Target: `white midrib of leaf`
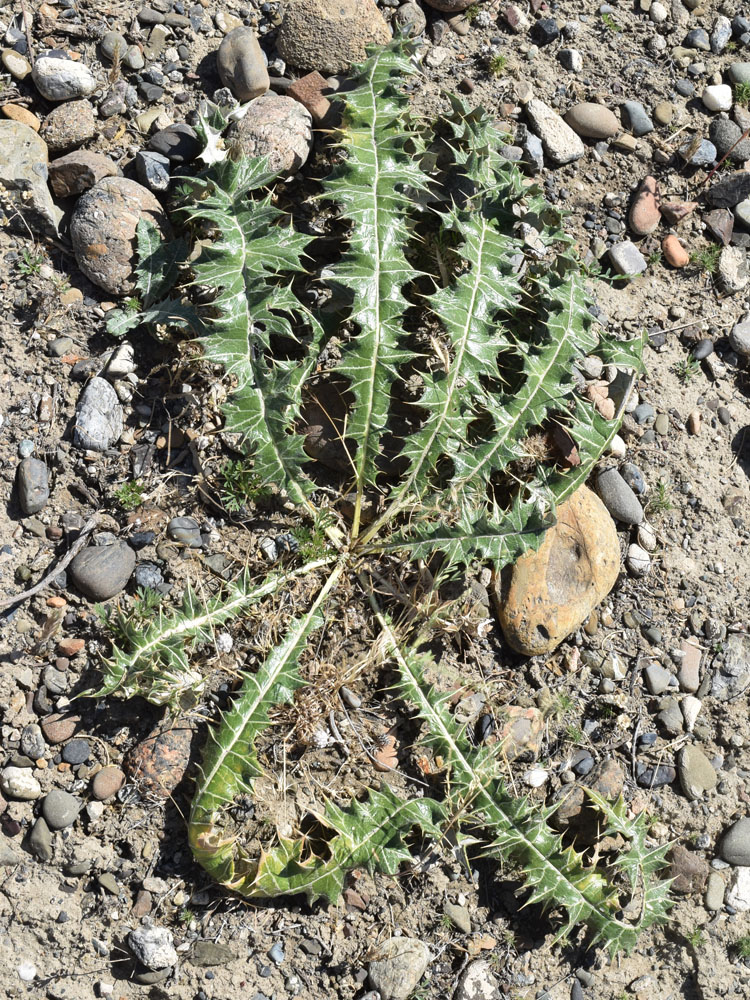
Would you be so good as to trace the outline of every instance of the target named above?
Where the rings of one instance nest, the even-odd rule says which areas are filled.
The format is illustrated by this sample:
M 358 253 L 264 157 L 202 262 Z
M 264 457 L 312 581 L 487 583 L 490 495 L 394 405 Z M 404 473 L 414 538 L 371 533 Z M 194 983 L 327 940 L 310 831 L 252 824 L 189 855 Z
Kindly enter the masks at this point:
M 236 730 L 231 730 L 231 739 L 223 741 L 213 767 L 209 772 L 202 775 L 193 802 L 193 810 L 203 794 L 211 794 L 211 785 L 227 759 L 236 753 L 235 746 L 242 736 L 246 722 L 259 706 L 263 704 L 273 686 L 285 670 L 294 655 L 299 639 L 303 636 L 348 564 L 344 559 L 340 559 L 313 603 L 302 617 L 294 622 L 286 634 L 281 646 L 276 647 L 276 651 L 281 653 L 274 662 L 274 670 L 266 672 L 262 685 L 256 684 L 252 703 L 243 714 L 244 718 Z M 309 564 L 287 577 L 298 576 L 308 573 L 331 563 L 332 559 L 323 559 Z
M 369 443 L 372 423 L 373 400 L 375 389 L 375 379 L 382 340 L 381 323 L 381 306 L 380 283 L 382 246 L 380 233 L 378 197 L 380 174 L 380 164 L 377 154 L 376 131 L 375 126 L 377 119 L 377 100 L 372 83 L 373 76 L 371 72 L 369 79 L 369 91 L 372 101 L 372 110 L 370 130 L 371 149 L 373 150 L 374 172 L 372 187 L 372 196 L 374 227 L 378 251 L 376 255 L 375 270 L 377 294 L 375 306 L 376 320 L 376 334 L 377 350 L 372 352 L 368 385 L 368 400 L 365 430 L 356 459 L 356 470 L 357 474 L 355 506 L 351 532 L 352 541 L 356 540 L 359 533 L 363 500 L 366 483 L 365 478 L 365 471 L 367 463 L 367 447 Z
M 294 578 L 313 572 L 329 564 L 334 560 L 334 556 L 326 558 L 322 558 L 281 576 L 272 577 L 256 588 L 249 592 L 237 594 L 226 602 L 222 602 L 217 608 L 197 617 L 182 619 L 170 628 L 158 634 L 133 651 L 129 663 L 133 664 L 157 651 L 159 646 L 174 639 L 180 639 L 209 625 L 215 620 L 230 617 L 245 605 L 273 593 Z
M 483 458 L 483 464 L 489 462 L 499 449 L 503 447 L 512 431 L 519 425 L 523 426 L 522 420 L 524 415 L 531 407 L 564 348 L 570 341 L 574 325 L 573 314 L 569 307 L 568 315 L 571 317 L 566 326 L 565 336 L 559 338 L 557 348 L 552 354 L 548 364 L 532 382 L 532 388 L 526 395 L 526 399 L 521 409 L 514 414 L 514 419 L 508 422 L 504 430 L 495 436 L 495 442 L 492 448 Z M 466 475 L 462 478 L 457 480 L 452 484 L 452 488 L 458 491 L 468 480 L 470 476 Z M 571 281 L 569 285 L 570 289 L 568 306 L 571 306 L 575 297 L 576 283 Z M 473 468 L 471 474 L 475 476 L 477 469 Z

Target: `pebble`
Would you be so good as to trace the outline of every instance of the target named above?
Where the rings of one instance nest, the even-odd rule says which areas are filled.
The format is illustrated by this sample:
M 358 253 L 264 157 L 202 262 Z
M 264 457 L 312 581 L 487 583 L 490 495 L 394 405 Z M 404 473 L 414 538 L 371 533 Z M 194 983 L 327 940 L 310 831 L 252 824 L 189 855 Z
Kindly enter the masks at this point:
M 96 121 L 91 103 L 85 99 L 66 102 L 52 109 L 43 122 L 40 134 L 47 144 L 50 153 L 55 156 L 66 153 L 94 137 L 96 129 Z
M 368 974 L 371 987 L 379 992 L 382 1000 L 406 1000 L 415 989 L 423 975 L 432 957 L 427 945 L 420 940 L 403 937 L 390 937 L 375 947 L 375 956 L 369 961 Z
M 625 561 L 627 569 L 633 576 L 638 578 L 647 576 L 650 571 L 651 567 L 651 561 L 649 553 L 636 543 L 631 543 L 628 547 Z
M 138 221 L 147 219 L 155 224 L 165 238 L 171 237 L 171 229 L 160 204 L 149 190 L 135 181 L 122 177 L 107 177 L 80 197 L 74 211 L 70 225 L 71 240 L 79 267 L 92 282 L 111 294 L 118 295 L 125 294 L 133 290 L 132 270 Z
M 19 212 L 11 211 L 8 226 L 23 232 L 24 237 L 28 236 L 29 228 L 42 235 L 55 236 L 62 213 L 54 204 L 47 185 L 47 170 L 48 156 L 46 144 L 35 131 L 27 125 L 14 120 L 0 120 L 0 184 L 3 189 L 3 198 Z
M 736 821 L 725 833 L 721 841 L 718 852 L 720 858 L 732 865 L 743 866 L 750 866 L 750 818 L 744 817 Z
M 206 940 L 200 940 L 195 943 L 189 960 L 194 967 L 205 968 L 216 966 L 228 966 L 238 957 L 228 946 Z
M 649 133 L 654 130 L 654 124 L 646 112 L 644 106 L 640 102 L 634 101 L 626 101 L 622 106 L 621 110 L 623 126 L 630 130 L 635 137 L 639 138 Z
M 706 908 L 712 911 L 718 911 L 723 907 L 726 884 L 721 874 L 716 871 L 711 871 L 708 877 L 704 899 Z
M 78 150 L 67 154 L 53 161 L 49 167 L 49 182 L 56 197 L 65 198 L 80 194 L 91 188 L 105 177 L 116 176 L 120 170 L 109 157 L 99 153 Z
M 278 54 L 289 64 L 303 70 L 317 70 L 322 73 L 333 74 L 347 72 L 353 63 L 364 61 L 366 57 L 366 46 L 370 44 L 385 45 L 392 39 L 391 31 L 377 7 L 375 0 L 298 0 L 292 5 L 286 3 L 276 42 Z M 454 5 L 450 10 L 464 9 L 470 3 L 464 3 L 462 8 Z
M 149 140 L 148 149 L 165 157 L 172 163 L 181 165 L 191 162 L 199 155 L 202 149 L 202 143 L 194 129 L 185 123 L 176 123 L 153 134 Z
M 21 752 L 31 760 L 35 761 L 44 757 L 46 750 L 46 746 L 41 729 L 38 724 L 30 724 L 25 726 L 22 731 L 20 744 Z
M 40 816 L 36 820 L 29 836 L 29 846 L 34 855 L 42 861 L 47 862 L 51 861 L 54 855 L 52 832 L 44 818 Z
M 713 54 L 718 55 L 722 53 L 731 39 L 732 35 L 732 24 L 728 17 L 719 14 L 716 19 L 710 37 L 710 47 Z
M 46 99 L 52 101 L 65 101 L 89 96 L 97 89 L 96 79 L 88 68 L 82 63 L 67 59 L 60 59 L 43 56 L 36 59 L 32 72 L 32 79 L 39 93 Z
M 750 868 L 746 867 L 738 867 L 733 870 L 730 876 L 730 882 L 726 893 L 725 902 L 727 906 L 731 906 L 736 912 L 745 912 L 750 910 Z
M 41 460 L 29 457 L 18 464 L 16 475 L 16 486 L 19 503 L 25 515 L 29 516 L 37 513 L 43 509 L 49 499 L 50 493 L 47 465 Z
M 710 869 L 704 858 L 694 852 L 687 849 L 678 843 L 671 848 L 671 863 L 669 875 L 673 880 L 671 888 L 674 892 L 689 894 L 703 892 Z
M 693 348 L 691 354 L 694 359 L 701 361 L 713 353 L 713 342 L 707 338 L 701 338 Z
M 164 192 L 168 190 L 170 182 L 170 164 L 168 158 L 158 153 L 142 150 L 138 150 L 135 160 L 136 171 L 139 182 L 150 190 L 156 192 Z
M 688 799 L 693 800 L 702 798 L 704 792 L 710 791 L 715 788 L 718 782 L 718 777 L 715 770 L 704 753 L 696 745 L 687 745 L 677 754 L 677 768 L 681 786 L 684 793 Z
M 100 377 L 96 376 L 87 383 L 78 399 L 72 436 L 74 446 L 79 449 L 100 452 L 105 451 L 119 439 L 123 429 L 123 414 L 122 407 L 115 391 L 108 381 Z
M 41 722 L 41 728 L 47 742 L 54 745 L 64 742 L 73 736 L 80 721 L 80 716 L 69 714 L 56 714 L 47 715 Z
M 661 126 L 669 125 L 675 115 L 676 109 L 672 103 L 667 101 L 660 101 L 655 107 L 653 113 L 654 118 L 657 124 Z
M 162 732 L 157 728 L 128 754 L 125 765 L 128 774 L 143 792 L 150 794 L 159 799 L 168 798 L 183 778 L 190 763 L 191 748 L 193 740 L 193 731 L 186 725 Z
M 86 762 L 91 755 L 91 751 L 90 746 L 87 740 L 80 738 L 69 741 L 64 747 L 61 755 L 63 761 L 72 765 L 78 765 Z
M 661 220 L 659 205 L 660 198 L 658 185 L 656 179 L 652 176 L 648 176 L 642 181 L 629 212 L 629 224 L 632 231 L 639 236 L 644 236 L 654 231 L 658 226 Z
M 703 703 L 697 698 L 691 695 L 687 695 L 680 703 L 680 707 L 687 731 L 692 733 Z
M 203 542 L 199 524 L 193 517 L 175 517 L 170 520 L 167 528 L 167 532 L 170 538 L 190 548 L 202 548 Z
M 646 490 L 646 484 L 643 475 L 638 467 L 632 463 L 624 463 L 620 469 L 620 473 L 623 479 L 636 495 L 640 496 L 644 494 Z
M 690 139 L 682 145 L 679 150 L 681 156 L 690 166 L 709 167 L 717 160 L 717 150 L 714 144 L 707 139 L 702 139 L 696 149 Z
M 269 950 L 268 952 L 268 956 L 274 964 L 278 966 L 284 963 L 286 956 L 283 946 L 280 942 L 275 942 Z
M 526 112 L 534 128 L 541 140 L 545 152 L 555 164 L 562 165 L 575 161 L 584 155 L 585 149 L 579 136 L 563 120 L 553 109 L 539 99 L 533 98 L 526 104 Z
M 734 62 L 728 66 L 728 77 L 732 83 L 750 83 L 750 62 Z
M 661 24 L 665 22 L 669 15 L 667 8 L 658 0 L 654 0 L 649 7 L 649 16 L 651 21 L 656 24 Z
M 662 249 L 664 257 L 668 264 L 677 269 L 684 268 L 690 261 L 690 256 L 680 242 L 676 235 L 670 234 L 662 241 Z
M 729 335 L 729 343 L 733 351 L 743 356 L 750 356 L 750 312 L 734 325 Z
M 291 97 L 269 93 L 254 100 L 244 117 L 230 128 L 229 138 L 235 142 L 244 155 L 253 157 L 267 156 L 269 169 L 286 177 L 295 173 L 305 164 L 312 150 L 313 141 L 312 116 L 302 104 Z
M 217 67 L 223 86 L 229 88 L 237 99 L 242 102 L 250 101 L 263 94 L 269 89 L 270 81 L 265 59 L 253 29 L 243 25 L 232 30 L 222 40 L 217 53 Z
M 48 792 L 42 804 L 42 816 L 51 830 L 64 829 L 70 826 L 75 822 L 81 807 L 81 803 L 76 797 L 64 790 L 55 788 Z
M 617 273 L 624 276 L 633 277 L 644 272 L 647 268 L 647 262 L 637 247 L 631 241 L 622 241 L 612 246 L 609 250 L 609 256 L 613 267 Z
M 100 43 L 101 50 L 105 57 L 112 62 L 116 61 L 121 62 L 124 58 L 128 48 L 128 44 L 123 35 L 116 31 L 108 31 L 102 37 Z
M 9 103 L 3 105 L 1 109 L 4 116 L 25 125 L 38 133 L 41 128 L 41 122 L 37 116 L 20 105 Z
M 499 994 L 499 984 L 491 969 L 489 962 L 483 959 L 476 959 L 467 965 L 461 976 L 453 1000 L 494 1000 Z
M 737 124 L 725 117 L 718 117 L 712 121 L 709 130 L 709 136 L 716 149 L 718 157 L 722 157 L 727 153 L 729 159 L 735 163 L 742 164 L 750 158 L 750 137 L 739 142 L 744 132 Z
M 565 122 L 580 136 L 600 140 L 612 137 L 619 131 L 620 124 L 614 113 L 603 105 L 595 103 L 584 102 L 576 105 L 567 112 L 564 117 Z
M 133 577 L 134 585 L 139 588 L 156 590 L 164 583 L 164 578 L 161 569 L 155 563 L 147 562 L 141 562 L 136 566 Z
M 74 558 L 69 567 L 69 573 L 72 581 L 79 590 L 92 600 L 101 601 L 110 599 L 124 589 L 135 567 L 135 553 L 125 542 L 107 545 L 96 545 L 87 547 Z
M 635 525 L 640 524 L 643 519 L 643 510 L 634 492 L 616 469 L 610 468 L 599 472 L 597 479 L 597 491 L 612 517 L 626 524 Z
M 672 674 L 657 662 L 651 662 L 646 668 L 644 672 L 644 676 L 647 688 L 652 695 L 658 695 L 662 694 L 669 688 L 672 678 Z
M 703 103 L 707 110 L 715 112 L 720 111 L 729 111 L 733 103 L 733 97 L 731 87 L 725 84 L 719 84 L 717 85 L 709 85 L 703 91 L 701 98 Z
M 677 779 L 677 772 L 675 768 L 669 765 L 647 766 L 639 762 L 636 766 L 636 780 L 638 785 L 643 788 L 657 788 L 672 784 Z
M 707 201 L 716 208 L 732 208 L 750 196 L 750 171 L 736 171 L 711 186 L 706 193 Z
M 708 33 L 702 28 L 695 28 L 688 33 L 683 42 L 683 47 L 705 51 L 710 51 L 710 42 Z
M 173 943 L 173 935 L 169 930 L 155 925 L 145 917 L 142 925 L 129 933 L 127 939 L 129 947 L 140 963 L 148 969 L 155 970 L 170 968 L 178 962 L 178 956 Z
M 103 768 L 94 775 L 92 782 L 91 789 L 93 797 L 98 801 L 104 801 L 110 798 L 117 793 L 124 784 L 126 779 L 123 771 L 118 767 L 111 765 Z
M 0 791 L 7 797 L 24 801 L 36 800 L 41 794 L 41 786 L 30 768 L 25 768 L 13 766 L 7 766 L 0 773 Z
M 31 73 L 32 69 L 31 65 L 27 59 L 21 54 L 12 49 L 3 49 L 1 56 L 3 66 L 16 80 L 23 80 Z
M 425 13 L 420 6 L 412 2 L 408 2 L 401 5 L 396 11 L 394 17 L 394 22 L 407 37 L 414 38 L 420 35 L 425 31 L 427 22 Z
M 750 226 L 750 197 L 738 203 L 734 210 L 735 219 L 739 219 L 745 226 Z
M 735 294 L 743 290 L 747 285 L 750 279 L 745 250 L 737 246 L 727 246 L 722 249 L 718 266 L 718 277 L 725 290 L 728 294 Z

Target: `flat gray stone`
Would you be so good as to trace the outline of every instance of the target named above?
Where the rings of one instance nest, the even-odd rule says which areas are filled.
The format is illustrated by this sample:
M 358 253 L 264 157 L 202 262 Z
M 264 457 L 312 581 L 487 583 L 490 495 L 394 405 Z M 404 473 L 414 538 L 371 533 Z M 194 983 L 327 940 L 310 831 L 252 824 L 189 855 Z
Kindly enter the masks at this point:
M 610 261 L 616 272 L 621 275 L 631 277 L 643 273 L 648 265 L 640 251 L 631 241 L 622 241 L 612 246 L 609 250 Z
M 133 550 L 124 542 L 110 545 L 88 547 L 79 553 L 70 564 L 69 573 L 72 581 L 78 589 L 88 597 L 97 601 L 107 600 L 119 593 L 126 586 L 135 567 L 136 556 Z
M 100 452 L 104 451 L 116 442 L 122 433 L 123 425 L 123 415 L 122 408 L 114 388 L 104 379 L 97 376 L 91 379 L 84 388 L 77 402 L 75 421 L 72 436 L 74 446 L 81 449 Z
M 42 235 L 55 236 L 63 213 L 54 204 L 47 184 L 48 176 L 48 149 L 43 139 L 30 127 L 17 121 L 2 119 L 0 123 L 0 182 L 5 192 L 5 200 L 9 203 L 10 211 L 4 210 L 11 228 L 27 237 L 29 229 Z
M 718 852 L 720 857 L 729 864 L 741 866 L 750 866 L 750 817 L 743 817 L 735 822 L 725 833 L 721 841 Z
M 234 951 L 227 946 L 211 941 L 204 940 L 195 942 L 190 961 L 193 966 L 199 967 L 226 966 L 232 963 L 237 957 Z
M 640 102 L 634 101 L 627 101 L 622 105 L 621 112 L 623 126 L 631 131 L 634 136 L 641 137 L 653 131 L 654 127 L 653 122 Z
M 368 967 L 369 979 L 372 988 L 378 990 L 383 1000 L 406 1000 L 415 989 L 423 975 L 432 957 L 427 945 L 420 940 L 401 937 L 391 937 L 377 947 L 376 957 L 371 960 Z
M 688 745 L 681 750 L 677 757 L 677 765 L 678 775 L 682 789 L 687 798 L 692 800 L 701 799 L 704 793 L 716 787 L 718 778 L 715 770 L 704 753 L 696 745 Z
M 718 911 L 722 909 L 726 890 L 726 884 L 722 875 L 718 871 L 712 871 L 709 875 L 704 900 L 706 908 L 711 911 Z
M 36 857 L 45 862 L 51 861 L 54 853 L 52 834 L 48 825 L 44 818 L 40 815 L 35 822 L 29 837 L 29 847 Z
M 642 507 L 636 495 L 615 468 L 601 470 L 597 478 L 597 491 L 612 517 L 626 524 L 633 525 L 640 524 L 644 516 Z
M 75 822 L 81 807 L 80 801 L 73 795 L 61 789 L 53 789 L 45 796 L 42 806 L 42 815 L 50 829 L 54 830 L 67 828 Z
M 652 695 L 659 695 L 664 693 L 670 685 L 672 674 L 657 662 L 651 662 L 644 672 L 644 676 L 647 688 Z
M 531 123 L 541 140 L 546 154 L 555 164 L 562 165 L 572 162 L 582 157 L 586 151 L 581 139 L 571 127 L 550 107 L 539 99 L 533 98 L 526 104 L 526 112 Z
M 17 467 L 16 484 L 18 499 L 23 512 L 28 516 L 35 514 L 43 509 L 48 500 L 50 495 L 47 466 L 43 461 L 31 457 L 23 460 Z
M 750 196 L 750 171 L 736 171 L 711 186 L 706 193 L 706 198 L 710 205 L 717 208 L 731 208 Z

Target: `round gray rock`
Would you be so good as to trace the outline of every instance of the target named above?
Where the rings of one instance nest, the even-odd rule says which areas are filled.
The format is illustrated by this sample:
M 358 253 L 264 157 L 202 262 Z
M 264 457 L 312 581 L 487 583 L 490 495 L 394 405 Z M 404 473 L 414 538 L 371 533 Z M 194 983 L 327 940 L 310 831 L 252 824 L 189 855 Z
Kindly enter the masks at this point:
M 18 499 L 23 512 L 27 515 L 32 515 L 42 510 L 49 498 L 50 494 L 47 468 L 44 462 L 31 457 L 23 460 L 18 466 L 16 476 L 16 483 Z
M 69 572 L 74 585 L 88 597 L 96 601 L 107 600 L 119 593 L 126 586 L 135 566 L 135 553 L 126 543 L 118 543 L 113 545 L 95 546 L 88 547 L 78 554 L 70 564 Z
M 173 540 L 192 548 L 200 548 L 203 543 L 198 522 L 192 517 L 181 516 L 172 518 L 169 523 L 167 529 L 169 537 Z
M 612 517 L 626 524 L 633 525 L 640 524 L 644 516 L 642 507 L 635 494 L 616 469 L 610 468 L 600 472 L 597 478 L 597 491 Z
M 737 163 L 743 163 L 750 158 L 750 139 L 745 139 L 740 142 L 743 132 L 737 124 L 724 117 L 718 117 L 711 122 L 709 129 L 709 138 L 714 145 L 719 156 L 723 156 L 727 154 L 729 159 Z
M 231 30 L 223 39 L 217 52 L 217 68 L 223 85 L 229 88 L 239 101 L 249 101 L 263 94 L 269 89 L 270 81 L 264 57 L 253 28 L 243 26 Z
M 122 295 L 131 291 L 137 228 L 140 219 L 148 219 L 158 227 L 165 239 L 171 237 L 171 229 L 161 205 L 150 191 L 135 181 L 121 177 L 107 177 L 94 186 L 79 199 L 71 219 L 70 234 L 78 266 L 90 280 L 111 294 Z
M 53 789 L 45 796 L 42 806 L 42 815 L 49 828 L 54 830 L 67 828 L 75 822 L 81 807 L 79 800 L 71 794 L 61 789 Z
M 401 5 L 396 11 L 394 18 L 394 22 L 403 34 L 410 38 L 416 37 L 424 32 L 426 25 L 426 17 L 421 7 L 412 2 L 408 2 Z
M 269 93 L 257 98 L 250 106 L 245 116 L 231 127 L 229 135 L 230 141 L 238 147 L 243 154 L 252 157 L 268 157 L 269 169 L 284 176 L 295 173 L 306 161 L 311 151 L 313 142 L 312 117 L 309 111 L 300 103 L 292 98 Z
M 165 928 L 155 926 L 149 921 L 145 921 L 143 925 L 130 932 L 128 936 L 128 944 L 138 961 L 148 969 L 157 970 L 169 968 L 175 965 L 178 959 L 173 943 L 173 935 Z
M 730 864 L 744 866 L 750 866 L 750 818 L 744 817 L 734 823 L 723 836 L 718 853 L 722 859 Z
M 574 106 L 564 116 L 565 121 L 578 135 L 599 140 L 607 139 L 615 135 L 620 130 L 620 124 L 613 112 L 603 105 L 596 103 L 584 102 Z
M 405 1000 L 414 990 L 425 971 L 432 956 L 426 944 L 419 940 L 400 937 L 391 937 L 377 947 L 376 955 L 369 963 L 368 972 L 371 986 L 380 993 L 382 1000 Z
M 748 314 L 735 324 L 730 333 L 729 338 L 730 345 L 735 352 L 744 356 L 750 356 L 750 314 Z
M 74 446 L 83 450 L 104 451 L 119 439 L 123 428 L 123 415 L 121 405 L 114 389 L 106 379 L 96 376 L 87 383 L 78 399 L 72 436 Z
M 49 101 L 62 101 L 90 96 L 96 89 L 97 83 L 91 71 L 84 64 L 72 60 L 47 57 L 40 57 L 35 61 L 32 73 L 33 82 L 41 95 Z
M 286 62 L 301 69 L 317 70 L 323 73 L 347 72 L 353 62 L 362 62 L 366 57 L 366 46 L 373 43 L 383 45 L 390 41 L 391 33 L 374 0 L 295 0 L 295 4 L 285 4 L 284 17 L 277 36 L 277 51 Z

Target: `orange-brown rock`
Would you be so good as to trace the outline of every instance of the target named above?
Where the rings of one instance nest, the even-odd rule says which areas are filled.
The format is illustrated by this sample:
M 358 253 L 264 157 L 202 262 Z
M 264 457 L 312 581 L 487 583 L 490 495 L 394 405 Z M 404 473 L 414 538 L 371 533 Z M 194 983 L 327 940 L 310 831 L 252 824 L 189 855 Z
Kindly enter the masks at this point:
M 169 798 L 182 780 L 189 765 L 195 732 L 184 723 L 162 732 L 157 728 L 129 754 L 125 762 L 127 772 L 143 794 L 150 794 L 157 798 Z
M 662 248 L 665 258 L 670 265 L 675 268 L 683 268 L 689 263 L 690 259 L 689 255 L 675 235 L 671 234 L 662 241 Z
M 525 553 L 504 576 L 496 595 L 499 620 L 507 641 L 516 650 L 527 655 L 536 655 L 549 652 L 581 625 L 614 585 L 620 569 L 620 548 L 614 523 L 600 499 L 586 487 L 581 487 L 557 509 L 557 524 L 548 530 L 538 551 Z
M 652 176 L 647 176 L 643 181 L 637 193 L 630 210 L 629 217 L 630 229 L 635 235 L 644 236 L 654 231 L 658 226 L 661 219 L 659 190 L 656 179 Z

